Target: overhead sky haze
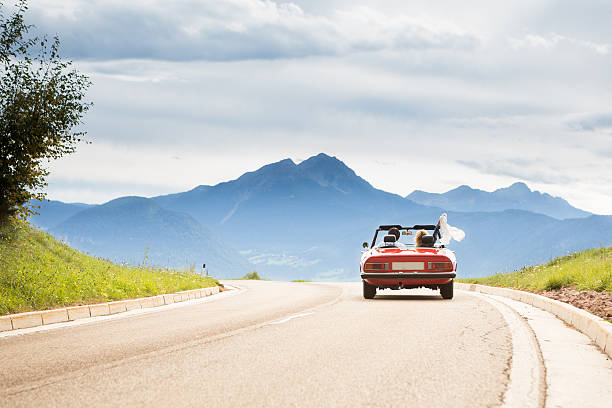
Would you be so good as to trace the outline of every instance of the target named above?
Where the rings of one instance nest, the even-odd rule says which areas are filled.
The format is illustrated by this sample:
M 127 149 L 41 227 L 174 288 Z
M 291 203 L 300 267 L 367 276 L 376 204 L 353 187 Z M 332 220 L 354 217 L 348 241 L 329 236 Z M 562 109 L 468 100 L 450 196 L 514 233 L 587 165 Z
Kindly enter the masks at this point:
M 158 195 L 233 179 L 260 166 L 289 157 L 297 161 L 321 152 L 336 156 L 376 187 L 405 196 L 415 189 L 441 193 L 462 184 L 491 191 L 520 180 L 535 189 L 562 197 L 581 209 L 612 215 L 612 37 L 612 3 L 608 1 L 394 1 L 361 2 L 340 0 L 279 2 L 255 0 L 200 0 L 160 1 L 76 0 L 64 1 L 32 0 L 27 17 L 41 32 L 60 35 L 63 53 L 95 83 L 87 95 L 95 105 L 84 120 L 92 144 L 79 146 L 76 154 L 52 163 L 48 197 L 64 201 L 103 202 L 121 195 Z

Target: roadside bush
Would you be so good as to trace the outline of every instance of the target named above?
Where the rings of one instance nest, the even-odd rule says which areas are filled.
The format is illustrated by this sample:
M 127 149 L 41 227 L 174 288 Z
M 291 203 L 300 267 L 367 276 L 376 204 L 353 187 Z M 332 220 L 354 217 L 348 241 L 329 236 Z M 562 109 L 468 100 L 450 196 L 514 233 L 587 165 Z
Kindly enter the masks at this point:
M 244 277 L 243 275 L 242 279 L 249 280 L 262 280 L 262 278 L 258 275 L 257 271 L 253 271 L 252 273 L 247 273 Z
M 554 275 L 547 278 L 543 286 L 544 290 L 557 290 L 562 288 L 567 287 L 572 285 L 573 281 L 569 276 L 565 275 Z

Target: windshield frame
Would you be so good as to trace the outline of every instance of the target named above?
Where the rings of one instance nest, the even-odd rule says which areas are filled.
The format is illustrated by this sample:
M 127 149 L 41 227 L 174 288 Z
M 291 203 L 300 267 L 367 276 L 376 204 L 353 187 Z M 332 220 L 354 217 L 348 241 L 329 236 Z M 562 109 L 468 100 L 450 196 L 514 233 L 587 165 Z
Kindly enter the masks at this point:
M 435 245 L 436 239 L 441 237 L 439 225 L 417 225 L 412 226 L 390 225 L 381 225 L 376 229 L 370 248 L 374 248 L 376 246 L 376 242 L 379 232 L 384 231 L 388 231 L 393 228 L 397 228 L 400 232 L 403 231 L 407 231 L 422 230 L 433 231 L 434 241 Z M 401 243 L 399 244 L 408 245 L 405 243 Z

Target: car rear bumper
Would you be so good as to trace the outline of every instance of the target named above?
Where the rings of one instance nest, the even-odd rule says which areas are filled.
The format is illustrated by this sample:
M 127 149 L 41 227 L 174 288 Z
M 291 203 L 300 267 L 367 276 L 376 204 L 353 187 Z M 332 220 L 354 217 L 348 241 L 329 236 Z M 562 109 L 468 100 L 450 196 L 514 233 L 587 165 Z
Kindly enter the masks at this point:
M 423 273 L 419 272 L 398 272 L 396 273 L 362 273 L 361 276 L 362 279 L 389 279 L 410 280 L 445 279 L 452 279 L 456 277 L 456 273 L 454 272 Z

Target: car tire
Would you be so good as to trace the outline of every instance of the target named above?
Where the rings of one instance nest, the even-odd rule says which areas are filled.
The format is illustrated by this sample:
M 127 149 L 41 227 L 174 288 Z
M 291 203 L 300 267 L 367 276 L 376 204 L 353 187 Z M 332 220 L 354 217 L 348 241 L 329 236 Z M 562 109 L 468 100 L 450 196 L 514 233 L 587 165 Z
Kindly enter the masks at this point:
M 375 297 L 377 288 L 373 285 L 368 284 L 366 281 L 363 281 L 363 295 L 365 299 L 372 299 Z
M 453 297 L 454 282 L 452 279 L 449 283 L 443 285 L 439 285 L 440 293 L 443 299 L 452 299 Z

